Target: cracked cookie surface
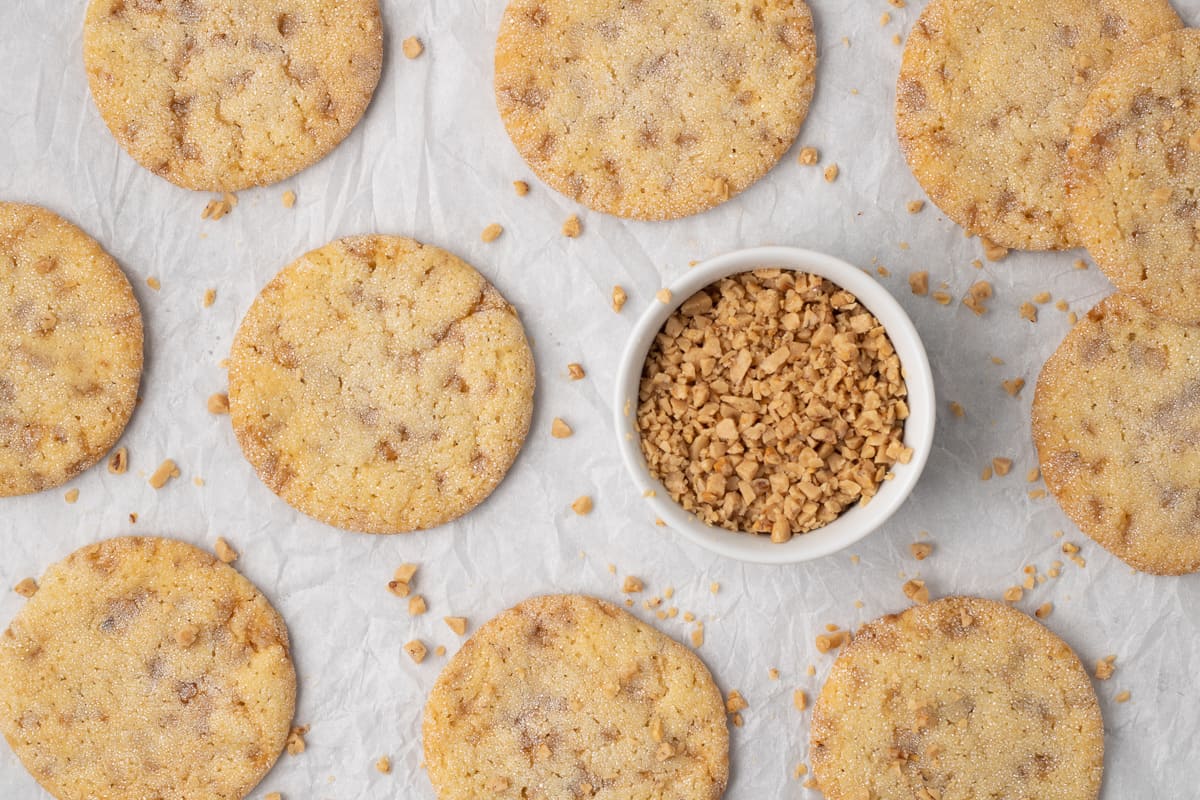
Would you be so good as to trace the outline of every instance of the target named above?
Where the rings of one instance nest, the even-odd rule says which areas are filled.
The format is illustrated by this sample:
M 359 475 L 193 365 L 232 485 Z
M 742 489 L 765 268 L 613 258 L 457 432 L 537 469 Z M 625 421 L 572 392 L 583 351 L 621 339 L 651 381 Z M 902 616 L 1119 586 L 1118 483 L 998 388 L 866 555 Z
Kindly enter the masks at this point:
M 61 485 L 97 462 L 116 443 L 131 416 L 137 396 L 143 362 L 143 329 L 140 309 L 126 277 L 114 260 L 86 233 L 44 208 L 0 201 L 0 320 L 0 437 L 0 496 L 22 495 Z
M 905 157 L 919 183 L 939 209 L 969 232 L 1011 249 L 1065 249 L 1078 244 L 1065 197 L 1066 152 L 1071 126 L 1092 88 L 1111 65 L 1133 51 L 1142 41 L 1182 26 L 1167 0 L 1063 0 L 1051 4 L 1038 0 L 931 0 L 914 26 L 905 47 L 897 85 L 896 126 Z
M 186 189 L 229 192 L 279 182 L 305 169 L 335 148 L 350 132 L 366 110 L 380 77 L 383 50 L 382 27 L 377 0 L 90 0 L 84 28 L 84 59 L 91 91 L 103 119 L 121 146 L 142 166 Z
M 595 0 L 512 0 L 500 25 L 495 58 L 495 91 L 500 114 L 516 148 L 539 177 L 561 193 L 601 212 L 640 219 L 670 219 L 697 213 L 725 201 L 762 177 L 790 147 L 807 113 L 815 82 L 816 47 L 810 11 L 802 1 L 656 0 L 617 4 Z
M 600 800 L 717 799 L 723 794 L 728 778 L 728 737 L 723 700 L 706 667 L 692 651 L 609 603 L 580 595 L 551 595 L 529 599 L 491 619 L 469 639 L 441 673 L 427 701 L 423 728 L 425 765 L 440 800 L 591 797 Z
M 1183 574 L 1200 570 L 1200 434 L 1200 328 L 1181 325 L 1155 316 L 1133 298 L 1116 293 L 1098 304 L 1071 330 L 1041 371 L 1032 408 L 1032 431 L 1043 479 L 1062 507 L 1083 532 L 1137 570 L 1159 574 Z
M 233 426 L 243 453 L 264 482 L 289 504 L 314 518 L 343 529 L 373 533 L 395 533 L 433 527 L 459 517 L 483 501 L 501 481 L 518 454 L 530 425 L 535 379 L 532 355 L 516 311 L 477 271 L 448 252 L 401 237 L 372 235 L 341 239 L 309 253 L 281 271 L 252 304 L 235 338 L 229 365 L 229 403 Z
M 5 736 L 32 776 L 59 800 L 145 800 L 152 797 L 162 800 L 240 800 L 252 790 L 283 750 L 294 711 L 296 684 L 284 622 L 263 596 L 241 574 L 191 545 L 169 539 L 131 537 L 106 540 L 80 549 L 47 570 L 34 593 L 0 638 L 0 722 Z
M 814 708 L 810 752 L 815 779 L 828 800 L 909 800 L 928 797 L 955 800 L 988 797 L 1018 797 L 1033 800 L 1093 800 L 1099 793 L 1103 768 L 1103 725 L 1095 693 L 1079 659 L 1060 638 L 1022 612 L 991 600 L 952 596 L 880 618 L 862 626 L 834 664 Z
M 1157 314 L 1186 324 L 1200 324 L 1200 198 L 1200 32 L 1190 28 L 1160 36 L 1114 67 L 1097 85 L 1075 123 L 1069 152 L 1071 167 L 1068 195 L 1081 240 L 1107 277 L 1122 291 L 1138 298 Z

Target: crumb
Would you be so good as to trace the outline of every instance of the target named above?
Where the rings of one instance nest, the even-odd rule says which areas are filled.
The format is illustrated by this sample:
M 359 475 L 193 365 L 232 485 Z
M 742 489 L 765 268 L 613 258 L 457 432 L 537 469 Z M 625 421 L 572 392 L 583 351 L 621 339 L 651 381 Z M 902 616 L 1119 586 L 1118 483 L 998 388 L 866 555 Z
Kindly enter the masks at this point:
M 951 401 L 949 404 L 949 408 L 956 418 L 961 418 L 965 417 L 965 411 L 962 405 L 956 401 Z
M 228 394 L 218 393 L 210 396 L 207 401 L 207 409 L 210 414 L 219 415 L 228 414 L 230 410 Z
M 776 668 L 770 668 L 768 671 L 768 676 L 770 680 L 779 680 L 780 676 L 780 671 Z
M 408 612 L 410 616 L 420 616 L 427 612 L 427 605 L 425 599 L 420 595 L 414 595 L 408 599 Z
M 402 50 L 405 57 L 411 60 L 419 57 L 424 51 L 424 46 L 420 38 L 413 36 L 405 39 L 402 44 Z
M 283 800 L 282 794 L 278 792 L 272 792 L 264 795 L 264 800 Z
M 710 584 L 710 592 L 713 594 L 717 594 L 720 589 L 720 585 L 717 581 Z
M 836 631 L 830 634 L 822 634 L 817 636 L 815 640 L 815 646 L 819 653 L 825 653 L 838 648 L 848 641 L 848 632 L 844 631 Z
M 980 259 L 975 259 L 970 262 L 970 265 L 974 268 L 979 269 L 983 269 L 983 263 Z
M 1037 500 L 1044 499 L 1047 495 L 1046 491 L 1042 489 L 1036 489 L 1028 492 L 1027 494 L 1030 500 Z
M 77 502 L 80 492 L 78 488 L 73 488 L 65 492 L 64 499 L 67 504 L 73 504 Z
M 881 16 L 879 21 L 880 27 L 885 26 L 890 23 L 891 19 L 891 15 L 885 11 Z
M 815 665 L 811 664 L 806 667 L 806 675 L 810 677 L 815 676 L 816 672 Z
M 1037 308 L 1031 302 L 1023 302 L 1019 308 L 1019 313 L 1022 319 L 1024 319 L 1032 323 L 1036 323 L 1038 316 Z
M 1026 477 L 1027 482 L 1032 483 L 1036 482 L 1040 476 L 1040 472 L 1039 468 L 1035 467 L 1028 471 Z
M 952 298 L 949 293 L 942 291 L 937 291 L 932 293 L 932 298 L 941 305 L 945 306 L 950 304 Z
M 521 180 L 517 180 L 512 183 L 515 193 L 519 196 L 523 197 L 529 194 L 530 188 L 528 182 Z
M 978 316 L 983 315 L 987 310 L 984 301 L 993 297 L 993 288 L 989 281 L 978 281 L 971 286 L 967 295 L 962 302 Z
M 148 287 L 155 291 L 159 291 L 161 288 L 161 284 L 158 278 L 151 276 L 146 279 L 146 283 Z
M 698 648 L 702 646 L 704 642 L 704 631 L 702 625 L 692 630 L 690 638 L 693 648 Z
M 194 476 L 192 482 L 197 487 L 201 487 L 205 486 L 205 480 L 199 476 Z
M 815 147 L 807 146 L 801 149 L 799 156 L 799 164 L 807 166 L 812 166 L 819 163 L 819 152 Z
M 309 732 L 311 726 L 305 725 L 303 726 L 294 726 L 289 733 L 286 742 L 286 750 L 289 755 L 296 756 L 306 751 L 306 744 L 303 737 Z
M 455 633 L 460 636 L 464 636 L 468 625 L 467 617 L 444 617 L 444 621 L 449 628 Z
M 224 537 L 218 537 L 215 542 L 214 550 L 219 560 L 226 564 L 232 563 L 238 559 L 239 554 L 229 543 Z
M 929 557 L 933 550 L 933 545 L 928 542 L 915 542 L 910 545 L 910 551 L 914 558 L 919 561 L 923 560 Z
M 1035 616 L 1039 619 L 1043 619 L 1049 616 L 1053 610 L 1053 603 L 1047 602 L 1039 606 L 1035 611 Z
M 1002 477 L 1008 475 L 1011 470 L 1013 464 L 1012 460 L 1008 458 L 997 457 L 992 459 L 992 466 L 995 474 Z
M 1088 266 L 1087 262 L 1082 259 L 1077 259 L 1073 265 L 1075 269 L 1080 270 L 1087 270 Z
M 213 287 L 205 290 L 202 300 L 202 308 L 209 308 L 214 305 L 216 297 L 216 291 Z
M 928 279 L 929 273 L 926 271 L 919 271 L 910 274 L 908 280 L 912 294 L 919 296 L 925 296 L 928 292 Z
M 552 420 L 551 433 L 552 437 L 560 439 L 570 437 L 573 432 L 572 428 L 564 421 L 557 417 Z
M 664 304 L 669 304 L 672 298 L 672 294 L 670 290 L 666 288 L 661 288 L 655 295 L 656 300 Z
M 1109 655 L 1097 661 L 1095 665 L 1094 675 L 1097 680 L 1105 681 L 1111 678 L 1115 670 L 1115 665 L 1116 655 Z
M 884 266 L 881 265 L 877 267 L 877 273 L 882 277 L 890 277 L 890 271 Z
M 38 585 L 35 579 L 27 577 L 23 579 L 13 587 L 13 591 L 25 598 L 30 598 L 38 591 Z
M 624 581 L 622 587 L 622 592 L 628 594 L 638 593 L 644 590 L 644 584 L 640 579 L 634 576 L 627 576 Z
M 434 651 L 435 656 L 440 657 L 444 656 L 446 653 L 446 649 L 443 645 L 438 645 Z
M 1055 302 L 1055 308 L 1061 312 L 1067 312 L 1069 309 L 1069 304 L 1064 300 L 1061 299 Z
M 1050 292 L 1043 291 L 1039 293 L 1032 298 L 1033 302 L 1037 304 L 1044 304 L 1050 302 L 1052 296 Z
M 493 242 L 501 236 L 503 232 L 503 227 L 496 223 L 491 223 L 484 228 L 481 234 L 481 240 L 486 243 L 490 243 Z
M 136 524 L 138 519 L 138 515 L 134 512 L 130 512 L 128 516 L 130 524 Z
M 128 465 L 128 453 L 127 448 L 121 447 L 110 456 L 107 465 L 108 471 L 113 474 L 123 474 L 127 471 Z
M 921 200 L 911 200 L 906 205 L 907 212 L 911 214 L 916 214 L 921 212 L 925 205 L 925 201 Z
M 620 313 L 628 298 L 627 294 L 621 286 L 617 285 L 613 287 L 612 294 L 612 307 L 615 312 Z
M 1009 252 L 1007 248 L 998 245 L 985 238 L 981 237 L 981 243 L 984 248 L 984 255 L 987 260 L 991 262 L 998 262 L 1004 260 L 1007 256 Z
M 297 198 L 296 193 L 291 190 L 283 192 L 282 199 L 282 203 L 285 208 L 289 209 L 294 208 Z
M 594 506 L 592 498 L 584 494 L 571 503 L 571 509 L 578 515 L 583 516 L 592 512 Z
M 804 763 L 800 763 L 796 765 L 793 771 L 793 778 L 797 780 L 807 773 L 807 767 Z
M 426 656 L 428 651 L 425 645 L 419 640 L 414 639 L 405 644 L 403 648 L 408 655 L 412 659 L 414 663 L 420 664 Z
M 1016 603 L 1022 599 L 1024 591 L 1021 586 L 1010 586 L 1003 594 L 1003 599 L 1009 603 Z
M 892 43 L 898 46 L 902 44 L 903 40 L 899 34 L 894 34 L 891 38 Z
M 839 174 L 839 168 L 837 164 L 833 163 L 826 168 L 824 172 L 824 179 L 830 183 L 835 182 Z
M 991 466 L 987 466 L 982 470 L 981 475 L 981 481 L 989 481 L 993 476 L 993 472 Z
M 1123 690 L 1114 697 L 1115 702 L 1121 704 L 1128 702 L 1131 698 L 1131 694 L 1129 690 Z
M 1076 313 L 1073 311 L 1068 314 L 1068 319 L 1069 323 L 1073 325 L 1077 323 L 1078 317 Z
M 568 238 L 575 238 L 579 237 L 582 231 L 581 223 L 578 215 L 572 214 L 563 224 L 561 229 L 562 235 Z
M 148 479 L 149 484 L 156 490 L 163 488 L 170 479 L 179 477 L 181 473 L 174 461 L 166 458 Z
M 392 770 L 391 760 L 387 756 L 383 756 L 376 762 L 375 767 L 377 771 L 383 774 L 390 774 Z
M 793 693 L 793 703 L 796 709 L 802 712 L 806 710 L 808 703 L 808 697 L 805 691 L 801 689 L 796 689 Z
M 1021 391 L 1025 384 L 1025 380 L 1022 378 L 1016 378 L 1004 381 L 1003 380 L 1002 385 L 1005 391 L 1011 396 L 1016 397 Z
M 903 584 L 902 591 L 908 599 L 920 604 L 928 603 L 930 599 L 930 594 L 924 580 L 912 579 Z

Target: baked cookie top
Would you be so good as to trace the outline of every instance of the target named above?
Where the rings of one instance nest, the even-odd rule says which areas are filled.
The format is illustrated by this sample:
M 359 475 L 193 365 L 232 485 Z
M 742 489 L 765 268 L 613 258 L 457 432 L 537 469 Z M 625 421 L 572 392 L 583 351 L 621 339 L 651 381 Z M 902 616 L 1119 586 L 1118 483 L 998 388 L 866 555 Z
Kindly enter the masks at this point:
M 706 210 L 741 192 L 764 175 L 789 148 L 805 118 L 814 87 L 816 47 L 810 11 L 803 1 L 742 3 L 731 0 L 645 0 L 631 4 L 597 0 L 511 0 L 502 18 L 495 56 L 495 92 L 501 117 L 518 151 L 540 178 L 558 191 L 594 209 L 619 216 L 650 220 L 677 218 Z
M 1039 250 L 1069 248 L 1077 243 L 1065 196 L 1066 151 L 1071 125 L 1093 87 L 1114 61 L 1126 56 L 1146 39 L 1181 26 L 1181 20 L 1165 0 L 930 0 L 913 28 L 905 48 L 897 86 L 896 122 L 900 143 L 913 174 L 934 203 L 954 222 L 1007 248 Z
M 244 454 L 265 484 L 292 506 L 317 519 L 343 529 L 374 533 L 393 533 L 433 527 L 461 516 L 484 500 L 501 481 L 518 454 L 530 425 L 535 379 L 532 355 L 516 312 L 477 271 L 448 252 L 404 238 L 374 235 L 341 239 L 309 253 L 281 271 L 252 304 L 234 340 L 229 367 L 229 398 L 233 427 Z
M 107 540 L 78 550 L 46 571 L 35 593 L 0 637 L 0 723 L 6 738 L 32 776 L 59 800 L 196 800 L 239 800 L 247 795 L 271 767 L 285 744 L 294 711 L 296 684 L 284 622 L 268 602 L 242 575 L 199 549 L 175 540 L 127 537 Z
M 131 416 L 137 396 L 143 361 L 143 326 L 139 307 L 126 277 L 113 259 L 86 233 L 44 208 L 0 201 L 0 367 L 0 496 L 24 495 L 63 484 L 97 462 L 117 441 Z
M 426 704 L 423 733 L 425 765 L 440 800 L 591 797 L 600 800 L 656 800 L 663 798 L 714 800 L 722 795 L 728 779 L 728 734 L 722 697 L 704 664 L 693 652 L 615 606 L 593 598 L 575 595 L 552 595 L 529 599 L 489 621 L 460 649 L 439 677 Z
M 1200 329 L 1159 319 L 1130 297 L 1116 293 L 1100 303 L 1070 331 L 1040 373 L 1032 409 L 1032 429 L 1043 478 L 1063 509 L 1086 534 L 1136 569 L 1156 574 L 1180 574 L 1200 571 L 1200 451 Z
M 325 156 L 345 138 L 363 115 L 381 75 L 383 39 L 378 0 L 89 0 L 84 29 L 84 59 L 92 94 L 104 121 L 121 146 L 141 165 L 181 187 L 195 190 L 232 191 L 274 183 L 294 175 Z
M 816 781 L 828 800 L 909 800 L 930 797 L 952 800 L 992 797 L 1025 798 L 1032 800 L 1091 800 L 1098 795 L 1103 769 L 1103 730 L 1101 715 L 1090 680 L 1078 658 L 1062 640 L 1028 616 L 1006 605 L 978 598 L 948 597 L 864 624 L 836 661 L 814 707 L 810 753 Z
M 1082 242 L 1116 287 L 1146 303 L 1156 314 L 1189 324 L 1200 324 L 1200 206 L 1196 197 L 1200 189 L 1200 32 L 1189 28 L 1158 37 L 1115 66 L 1097 85 L 1077 119 L 1069 150 L 1071 168 L 1068 197 Z

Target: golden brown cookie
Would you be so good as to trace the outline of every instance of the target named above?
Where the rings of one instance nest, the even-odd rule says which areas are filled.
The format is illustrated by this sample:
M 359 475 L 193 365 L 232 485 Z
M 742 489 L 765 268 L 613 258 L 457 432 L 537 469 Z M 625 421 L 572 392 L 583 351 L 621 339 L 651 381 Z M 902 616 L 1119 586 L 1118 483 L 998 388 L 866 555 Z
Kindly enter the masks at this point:
M 1166 0 L 930 0 L 913 28 L 905 49 L 897 86 L 896 119 L 898 135 L 910 168 L 933 202 L 957 224 L 1004 247 L 1035 250 L 1068 248 L 1077 244 L 1065 197 L 1066 150 L 1071 125 L 1090 91 L 1107 69 L 1150 37 L 1181 27 L 1181 21 Z
M 1064 510 L 1086 534 L 1134 568 L 1155 574 L 1180 574 L 1200 571 L 1200 420 L 1200 328 L 1181 325 L 1156 317 L 1129 296 L 1114 294 L 1100 303 L 1071 330 L 1041 371 L 1032 407 L 1032 430 L 1044 481 Z
M 296 685 L 285 624 L 266 599 L 242 575 L 196 547 L 167 538 L 115 538 L 82 548 L 47 570 L 36 591 L 0 637 L 0 722 L 5 736 L 31 775 L 59 800 L 197 800 L 239 800 L 248 794 L 272 766 L 285 745 L 295 705 Z
M 815 779 L 827 800 L 884 800 L 1014 798 L 1029 800 L 1095 800 L 1101 785 L 1104 740 L 1102 718 L 1089 677 L 1068 645 L 1033 619 L 1009 606 L 975 597 L 949 597 L 880 618 L 863 626 L 835 662 L 814 708 L 810 752 Z
M 0 201 L 0 367 L 0 497 L 27 494 L 63 484 L 97 462 L 111 449 L 125 428 L 136 402 L 143 361 L 143 326 L 139 307 L 126 277 L 113 259 L 86 233 L 44 208 Z
M 1155 313 L 1186 324 L 1200 324 L 1200 110 L 1200 31 L 1186 29 L 1158 37 L 1115 66 L 1097 85 L 1078 118 L 1071 137 L 1068 197 L 1082 243 L 1117 287 L 1148 305 Z
M 274 183 L 294 175 L 325 156 L 345 138 L 364 114 L 380 77 L 383 42 L 378 0 L 89 0 L 84 29 L 84 59 L 92 94 L 107 126 L 123 148 L 141 165 L 185 189 L 231 191 Z
M 439 800 L 591 797 L 600 800 L 671 798 L 715 800 L 723 794 L 728 778 L 728 735 L 722 698 L 706 667 L 693 652 L 607 602 L 576 595 L 550 595 L 528 600 L 486 622 L 452 659 L 438 679 L 427 701 L 423 731 L 425 764 Z
M 530 426 L 535 378 L 532 356 L 516 311 L 477 271 L 448 252 L 404 238 L 378 235 L 344 238 L 311 252 L 281 271 L 264 289 L 243 320 L 232 349 L 229 368 L 229 403 L 233 426 L 243 452 L 262 480 L 277 494 L 298 510 L 338 528 L 374 533 L 394 533 L 432 527 L 454 519 L 478 505 L 494 490 L 515 460 Z
M 741 3 L 734 0 L 644 0 L 634 3 L 614 3 L 603 0 L 511 0 L 501 22 L 495 57 L 495 92 L 501 117 L 518 151 L 539 177 L 558 191 L 594 209 L 624 217 L 652 220 L 682 217 L 711 208 L 745 189 L 764 175 L 789 148 L 806 115 L 814 87 L 816 48 L 811 15 L 804 2 Z

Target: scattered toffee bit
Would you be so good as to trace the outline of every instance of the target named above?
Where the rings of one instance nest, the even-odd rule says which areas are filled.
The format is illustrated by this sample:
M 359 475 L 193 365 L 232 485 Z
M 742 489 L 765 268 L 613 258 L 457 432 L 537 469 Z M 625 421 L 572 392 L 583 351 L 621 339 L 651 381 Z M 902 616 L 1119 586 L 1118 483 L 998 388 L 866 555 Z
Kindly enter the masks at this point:
M 210 396 L 207 400 L 207 409 L 210 414 L 219 415 L 224 415 L 230 412 L 228 395 L 223 393 L 218 393 Z
M 484 228 L 481 234 L 481 240 L 486 243 L 490 243 L 493 242 L 501 236 L 504 230 L 502 226 L 497 223 L 491 223 Z
M 620 313 L 628 298 L 626 291 L 621 286 L 617 285 L 613 287 L 612 294 L 612 307 L 615 312 Z
M 576 238 L 580 236 L 582 231 L 581 221 L 578 215 L 572 214 L 563 224 L 561 229 L 562 235 L 568 238 Z
M 290 209 L 294 208 L 297 198 L 296 193 L 291 190 L 283 192 L 282 199 L 282 203 L 285 208 Z
M 124 474 L 128 468 L 128 453 L 127 448 L 121 447 L 110 455 L 107 466 L 108 471 L 113 474 Z
M 806 146 L 801 149 L 799 156 L 799 164 L 807 166 L 812 166 L 819 163 L 819 152 L 816 147 Z
M 933 546 L 930 542 L 915 542 L 910 545 L 910 551 L 914 558 L 919 561 L 926 559 L 932 554 Z
M 573 430 L 565 421 L 557 417 L 552 420 L 551 433 L 552 437 L 560 439 L 567 438 L 573 434 Z
M 643 368 L 637 411 L 641 448 L 651 473 L 663 483 L 672 499 L 710 525 L 771 536 L 772 541 L 781 542 L 835 520 L 846 508 L 873 497 L 895 463 L 908 463 L 913 452 L 902 443 L 907 393 L 898 356 L 880 322 L 848 292 L 817 276 L 776 269 L 764 269 L 724 278 L 687 299 L 659 331 Z
M 35 579 L 27 577 L 23 579 L 13 587 L 13 591 L 22 597 L 29 598 L 33 596 L 38 591 L 38 585 Z
M 576 499 L 571 505 L 572 510 L 578 515 L 583 516 L 590 514 L 594 507 L 593 501 L 590 496 L 585 495 Z
M 832 183 L 838 178 L 840 170 L 837 164 L 833 163 L 824 170 L 824 178 L 826 182 Z
M 308 724 L 303 726 L 296 726 L 291 729 L 286 742 L 286 750 L 289 755 L 296 756 L 306 751 L 306 744 L 303 737 L 311 730 Z
M 169 480 L 179 477 L 181 473 L 174 461 L 166 458 L 148 479 L 149 484 L 156 490 L 164 487 Z
M 406 58 L 410 59 L 417 59 L 424 51 L 424 45 L 420 38 L 413 36 L 405 39 L 402 44 L 402 51 Z
M 528 195 L 530 188 L 528 182 L 521 180 L 513 181 L 513 187 L 516 194 L 522 197 Z
M 402 647 L 408 655 L 415 663 L 420 664 L 426 656 L 428 651 L 425 645 L 420 640 L 411 640 Z
M 238 559 L 239 554 L 229 543 L 224 537 L 218 537 L 215 542 L 214 549 L 215 553 L 221 562 L 228 564 L 232 563 Z

